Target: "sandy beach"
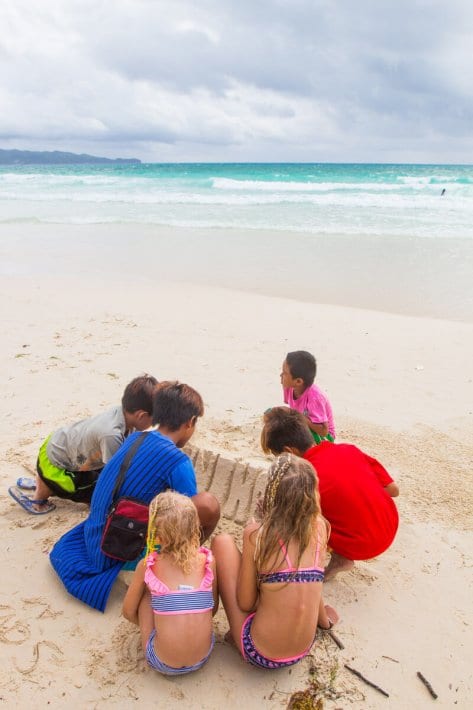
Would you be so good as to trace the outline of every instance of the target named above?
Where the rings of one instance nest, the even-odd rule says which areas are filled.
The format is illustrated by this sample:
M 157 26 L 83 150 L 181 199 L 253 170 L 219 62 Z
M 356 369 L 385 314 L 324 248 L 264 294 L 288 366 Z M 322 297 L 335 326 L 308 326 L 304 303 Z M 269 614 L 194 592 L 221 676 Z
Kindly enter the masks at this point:
M 33 275 L 39 272 L 55 279 L 60 274 L 89 279 L 152 282 L 171 281 L 186 284 L 207 285 L 307 302 L 378 310 L 384 312 L 473 323 L 473 290 L 471 286 L 471 267 L 473 263 L 473 235 L 423 238 L 405 235 L 375 234 L 350 234 L 297 232 L 264 229 L 176 227 L 159 224 L 108 223 L 62 224 L 63 215 L 56 205 L 53 222 L 28 224 L 20 219 L 0 224 L 0 275 Z
M 473 323 L 386 312 L 374 301 L 373 310 L 310 302 L 294 293 L 292 299 L 195 283 L 177 283 L 179 275 L 155 262 L 157 278 L 138 278 L 100 275 L 100 252 L 87 252 L 91 269 L 36 270 L 32 253 L 28 253 L 23 271 L 14 268 L 0 279 L 3 336 L 0 354 L 2 388 L 1 421 L 1 535 L 4 540 L 0 625 L 0 696 L 5 707 L 42 707 L 127 708 L 135 704 L 173 708 L 285 708 L 292 694 L 314 683 L 325 708 L 430 708 L 434 701 L 415 673 L 422 672 L 438 694 L 435 708 L 467 708 L 471 702 L 472 613 L 473 407 Z M 258 446 L 262 411 L 282 401 L 278 373 L 287 350 L 304 348 L 315 353 L 319 364 L 318 382 L 331 398 L 340 441 L 350 441 L 381 460 L 399 484 L 400 529 L 394 544 L 382 557 L 355 565 L 354 570 L 326 584 L 326 601 L 336 607 L 342 620 L 335 631 L 346 647 L 341 651 L 327 635 L 320 634 L 310 656 L 292 669 L 266 673 L 245 665 L 235 650 L 222 640 L 227 627 L 222 609 L 215 618 L 217 643 L 209 663 L 195 675 L 170 680 L 147 669 L 140 649 L 138 631 L 120 616 L 125 582 L 117 581 L 104 616 L 68 596 L 49 565 L 48 552 L 60 535 L 88 515 L 86 506 L 59 500 L 52 515 L 29 517 L 8 496 L 7 487 L 34 465 L 40 442 L 54 427 L 98 412 L 119 401 L 124 387 L 132 377 L 147 370 L 161 380 L 179 378 L 202 393 L 207 411 L 191 444 L 201 487 L 210 482 L 224 510 L 220 527 L 239 535 L 270 462 Z M 389 693 L 385 698 L 346 671 L 347 663 Z
M 0 597 L 0 710 L 364 710 L 470 710 L 473 706 L 473 100 L 471 73 L 472 2 L 280 2 L 108 0 L 86 2 L 0 2 L 0 259 L 0 535 L 3 545 Z M 331 402 L 323 415 L 339 443 L 350 443 L 381 463 L 395 482 L 386 492 L 376 490 L 400 524 L 391 546 L 376 558 L 351 564 L 349 557 L 376 553 L 394 532 L 379 509 L 372 485 L 369 501 L 356 481 L 363 508 L 342 495 L 349 463 L 337 463 L 337 484 L 329 458 L 361 456 L 350 447 L 325 446 L 305 453 L 317 461 L 322 503 L 334 529 L 328 542 L 345 571 L 337 574 L 336 556 L 322 587 L 329 622 L 339 617 L 335 629 L 318 629 L 310 652 L 292 666 L 270 670 L 250 665 L 227 639 L 228 625 L 222 603 L 213 618 L 215 649 L 198 672 L 162 676 L 145 661 L 139 629 L 121 614 L 132 572 L 119 570 L 103 614 L 68 594 L 60 578 L 87 576 L 91 542 L 79 565 L 80 529 L 67 537 L 71 547 L 56 542 L 89 517 L 90 506 L 51 496 L 53 505 L 39 505 L 45 493 L 40 485 L 29 503 L 12 489 L 35 475 L 39 449 L 53 431 L 114 409 L 117 422 L 125 386 L 141 375 L 188 384 L 202 395 L 205 412 L 181 425 L 199 490 L 216 496 L 222 513 L 214 532 L 233 534 L 239 548 L 275 459 L 260 447 L 265 411 L 284 404 L 281 374 L 288 353 L 303 350 L 317 358 L 315 383 Z M 255 621 L 256 651 L 289 657 L 312 640 L 310 595 L 321 591 L 313 585 L 330 563 L 316 546 L 311 569 L 300 554 L 300 573 L 272 610 L 269 596 L 282 580 L 258 562 L 262 607 Z M 193 661 L 202 616 L 184 620 L 194 643 L 179 656 L 173 616 L 158 625 L 157 653 L 172 666 Z M 208 589 L 196 590 L 197 578 L 165 577 L 162 581 L 190 596 L 153 601 L 155 609 L 208 611 L 211 605 Z M 123 493 L 149 501 L 156 476 L 168 475 L 166 460 L 140 449 L 144 473 Z M 226 584 L 236 551 L 225 537 L 215 544 L 220 583 L 235 631 Z M 126 400 L 126 428 L 147 426 L 149 413 Z M 187 494 L 195 491 L 189 462 L 176 451 L 167 458 L 173 468 L 180 455 Z M 281 508 L 302 515 L 306 502 L 290 489 Z M 357 521 L 374 547 L 350 546 Z M 277 504 L 277 488 L 289 467 L 271 477 L 267 500 Z M 100 463 L 87 443 L 70 461 Z M 205 532 L 214 527 L 217 505 L 200 518 Z M 300 392 L 295 371 L 295 402 L 302 408 L 314 392 Z M 278 528 L 293 564 L 296 544 Z M 167 552 L 165 534 L 157 531 L 156 552 Z M 175 647 L 165 654 L 167 620 Z M 164 434 L 181 430 L 167 424 L 155 409 Z M 103 607 L 88 580 L 89 603 Z M 106 472 L 99 489 L 112 485 Z M 325 422 L 312 422 L 322 434 Z

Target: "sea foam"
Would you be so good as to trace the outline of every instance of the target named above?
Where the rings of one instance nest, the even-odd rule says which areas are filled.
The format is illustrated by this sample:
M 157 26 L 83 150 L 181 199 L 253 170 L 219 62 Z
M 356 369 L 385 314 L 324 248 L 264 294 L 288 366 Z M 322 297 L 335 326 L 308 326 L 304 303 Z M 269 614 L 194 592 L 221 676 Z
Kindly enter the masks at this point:
M 136 166 L 9 166 L 0 169 L 0 222 L 26 221 L 81 224 L 106 223 L 135 223 L 207 228 L 233 228 L 279 230 L 317 234 L 365 234 L 406 236 L 473 237 L 473 168 L 469 166 L 429 166 L 286 164 L 224 164 L 160 165 L 153 164 Z

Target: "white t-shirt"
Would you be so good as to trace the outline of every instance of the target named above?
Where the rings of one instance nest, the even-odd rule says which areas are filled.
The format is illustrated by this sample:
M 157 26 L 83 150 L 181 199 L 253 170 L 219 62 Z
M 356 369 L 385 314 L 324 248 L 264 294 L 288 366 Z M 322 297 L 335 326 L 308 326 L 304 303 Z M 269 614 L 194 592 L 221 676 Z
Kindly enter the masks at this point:
M 122 407 L 117 406 L 100 414 L 61 428 L 54 432 L 48 442 L 46 451 L 49 459 L 55 466 L 72 471 L 78 471 L 87 460 L 93 459 L 90 470 L 102 469 L 122 444 L 125 438 L 126 425 Z

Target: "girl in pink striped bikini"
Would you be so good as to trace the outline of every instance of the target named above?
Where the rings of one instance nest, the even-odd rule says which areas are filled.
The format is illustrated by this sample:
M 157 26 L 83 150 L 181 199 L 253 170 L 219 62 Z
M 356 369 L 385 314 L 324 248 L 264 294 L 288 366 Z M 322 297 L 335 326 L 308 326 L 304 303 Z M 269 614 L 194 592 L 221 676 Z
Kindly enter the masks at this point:
M 220 535 L 213 539 L 212 548 L 217 564 L 218 588 L 230 626 L 230 634 L 239 648 L 244 659 L 255 666 L 271 669 L 294 665 L 309 653 L 315 638 L 317 626 L 328 630 L 339 619 L 333 607 L 324 605 L 322 596 L 328 525 L 321 515 L 316 476 L 312 467 L 306 461 L 286 452 L 280 456 L 270 469 L 262 506 L 262 521 L 249 523 L 243 532 L 243 550 L 241 555 L 231 535 Z
M 190 498 L 172 491 L 167 491 L 156 496 L 151 503 L 148 529 L 147 554 L 137 567 L 123 604 L 123 616 L 140 627 L 143 649 L 149 665 L 163 674 L 174 675 L 188 673 L 199 669 L 207 662 L 214 645 L 214 637 L 212 629 L 212 616 L 219 604 L 216 586 L 215 564 L 211 551 L 200 545 L 200 525 L 196 507 Z

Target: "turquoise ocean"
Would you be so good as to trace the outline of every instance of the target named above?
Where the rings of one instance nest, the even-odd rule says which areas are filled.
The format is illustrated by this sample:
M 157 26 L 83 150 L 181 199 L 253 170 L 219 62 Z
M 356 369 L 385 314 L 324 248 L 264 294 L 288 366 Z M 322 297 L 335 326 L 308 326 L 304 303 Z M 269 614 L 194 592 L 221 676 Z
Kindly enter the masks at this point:
M 473 321 L 473 166 L 435 165 L 297 164 L 115 164 L 60 166 L 0 166 L 0 275 L 49 273 L 94 275 L 103 280 L 110 273 L 121 278 L 162 278 L 234 288 L 288 298 L 440 318 Z
M 4 166 L 0 168 L 0 222 L 22 221 L 73 224 L 114 223 L 137 223 L 184 227 L 262 229 L 330 235 L 366 235 L 408 237 L 473 237 L 473 166 L 416 165 L 296 164 L 135 164 L 129 165 L 51 166 Z

